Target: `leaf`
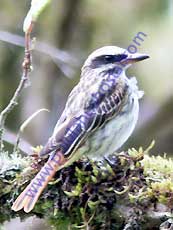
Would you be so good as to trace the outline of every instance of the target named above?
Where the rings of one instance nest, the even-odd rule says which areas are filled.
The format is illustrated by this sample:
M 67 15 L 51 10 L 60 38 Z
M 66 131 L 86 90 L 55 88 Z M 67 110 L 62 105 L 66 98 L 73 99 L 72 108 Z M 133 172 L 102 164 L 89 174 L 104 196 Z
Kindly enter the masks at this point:
M 36 21 L 38 17 L 51 1 L 52 0 L 32 0 L 31 2 L 31 6 L 29 11 L 28 12 L 27 16 L 25 17 L 23 26 L 23 30 L 26 34 L 28 32 L 30 27 L 32 23 Z

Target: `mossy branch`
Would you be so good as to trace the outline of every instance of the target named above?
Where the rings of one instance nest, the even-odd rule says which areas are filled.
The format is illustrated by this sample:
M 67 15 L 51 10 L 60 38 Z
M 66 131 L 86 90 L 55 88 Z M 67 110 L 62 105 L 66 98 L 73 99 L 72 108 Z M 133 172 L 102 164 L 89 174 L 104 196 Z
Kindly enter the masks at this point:
M 152 157 L 148 155 L 148 150 L 144 151 L 141 147 L 137 152 L 134 148 L 126 153 L 114 154 L 102 162 L 94 162 L 85 158 L 80 160 L 69 167 L 57 172 L 55 178 L 48 186 L 40 198 L 34 209 L 29 215 L 35 215 L 39 217 L 46 218 L 54 227 L 54 229 L 88 229 L 92 230 L 103 229 L 160 229 L 165 229 L 166 224 L 171 226 L 169 218 L 172 218 L 171 210 L 173 206 L 173 177 L 172 172 L 173 164 L 173 160 L 162 157 Z M 24 189 L 37 172 L 44 162 L 40 161 L 35 169 L 34 165 L 34 158 L 14 155 L 10 158 L 6 152 L 0 159 L 0 166 L 4 165 L 0 171 L 0 221 L 1 223 L 19 215 L 22 219 L 29 216 L 22 211 L 16 213 L 11 210 L 11 205 L 20 192 Z

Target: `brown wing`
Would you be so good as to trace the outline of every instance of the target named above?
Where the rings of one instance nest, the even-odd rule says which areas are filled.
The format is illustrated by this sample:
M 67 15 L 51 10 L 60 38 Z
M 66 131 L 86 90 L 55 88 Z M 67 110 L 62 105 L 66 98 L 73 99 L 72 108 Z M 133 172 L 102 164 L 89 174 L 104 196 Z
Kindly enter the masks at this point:
M 71 155 L 78 147 L 81 143 L 85 141 L 89 134 L 98 129 L 114 116 L 120 111 L 127 98 L 127 85 L 123 83 L 119 80 L 117 80 L 109 85 L 109 90 L 104 92 L 97 88 L 97 92 L 94 92 L 89 89 L 85 92 L 81 92 L 86 96 L 82 98 L 84 100 L 81 107 L 79 106 L 78 110 L 70 107 L 71 112 L 69 114 L 68 107 L 67 107 L 61 118 L 61 120 L 56 127 L 53 134 L 49 139 L 47 143 L 40 153 L 40 157 L 56 150 L 60 150 L 67 156 Z M 78 91 L 78 96 L 74 98 L 75 93 L 73 90 L 67 102 L 68 106 L 70 101 L 74 105 L 79 103 L 80 90 L 76 87 L 75 91 L 79 90 Z M 101 87 L 105 84 L 107 79 L 103 78 L 99 86 Z

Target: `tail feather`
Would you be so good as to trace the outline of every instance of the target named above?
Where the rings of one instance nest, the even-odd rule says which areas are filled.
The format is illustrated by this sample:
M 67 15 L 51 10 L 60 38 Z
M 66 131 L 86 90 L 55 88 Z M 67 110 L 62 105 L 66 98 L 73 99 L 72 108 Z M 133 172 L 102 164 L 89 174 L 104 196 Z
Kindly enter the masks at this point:
M 44 190 L 48 183 L 52 178 L 55 174 L 58 169 L 65 163 L 65 160 L 63 155 L 60 151 L 55 154 L 56 155 L 51 156 L 47 163 L 45 164 L 41 170 L 35 177 L 31 182 L 19 196 L 15 201 L 13 204 L 12 209 L 12 210 L 17 211 L 24 209 L 24 211 L 28 213 L 29 212 L 34 208 L 35 204 L 40 196 L 43 190 Z

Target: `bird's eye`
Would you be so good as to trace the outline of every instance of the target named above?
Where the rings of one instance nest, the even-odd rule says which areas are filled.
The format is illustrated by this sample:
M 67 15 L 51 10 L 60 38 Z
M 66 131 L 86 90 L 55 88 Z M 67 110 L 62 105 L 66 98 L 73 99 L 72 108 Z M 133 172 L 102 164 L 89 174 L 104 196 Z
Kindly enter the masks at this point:
M 104 56 L 104 60 L 107 62 L 113 62 L 114 60 L 114 56 L 109 55 L 105 55 L 107 56 Z
M 119 54 L 115 55 L 105 55 L 104 58 L 104 62 L 107 63 L 112 63 L 119 62 L 127 57 L 127 55 L 125 54 Z

